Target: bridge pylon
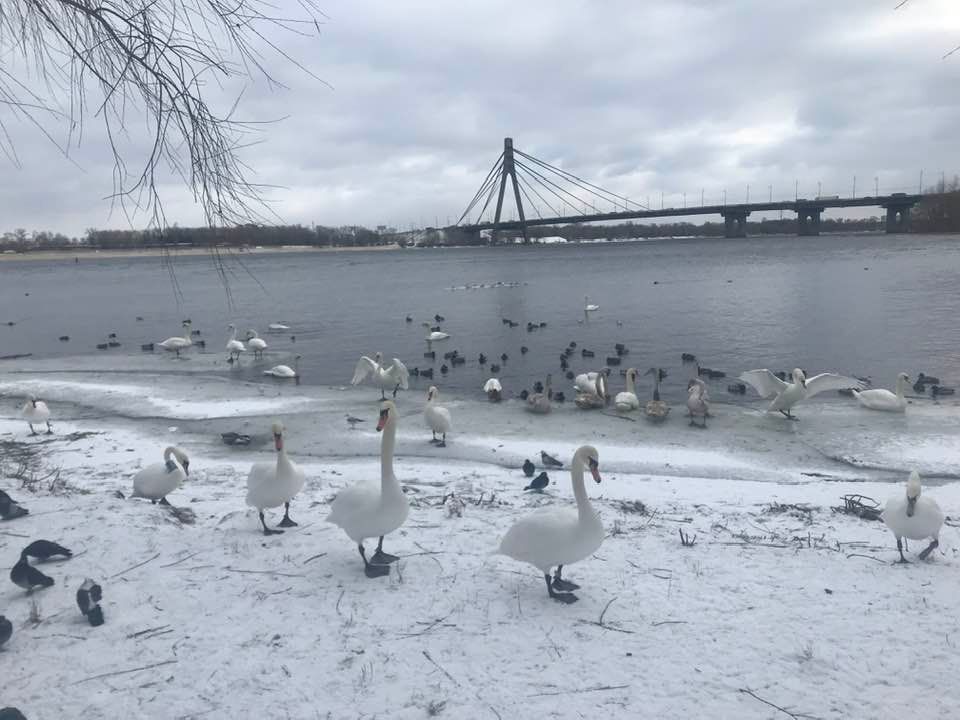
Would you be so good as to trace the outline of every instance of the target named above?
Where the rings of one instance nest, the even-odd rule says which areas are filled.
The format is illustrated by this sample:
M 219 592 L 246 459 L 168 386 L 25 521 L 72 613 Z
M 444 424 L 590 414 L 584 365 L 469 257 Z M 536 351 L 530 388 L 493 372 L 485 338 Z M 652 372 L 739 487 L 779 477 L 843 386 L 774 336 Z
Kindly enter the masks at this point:
M 508 175 L 512 184 L 519 220 L 519 225 L 522 232 L 524 243 L 529 242 L 523 206 L 515 168 L 513 139 L 507 136 L 504 140 L 503 161 L 500 182 L 492 232 L 492 240 L 496 241 L 498 229 L 500 222 L 504 196 Z

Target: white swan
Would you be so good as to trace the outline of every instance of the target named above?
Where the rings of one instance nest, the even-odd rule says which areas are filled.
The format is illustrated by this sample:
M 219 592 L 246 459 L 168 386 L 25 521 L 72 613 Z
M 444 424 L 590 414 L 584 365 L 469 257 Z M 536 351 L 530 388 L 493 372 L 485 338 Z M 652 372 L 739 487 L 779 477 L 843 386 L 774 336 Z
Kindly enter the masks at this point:
M 331 505 L 331 510 L 326 520 L 342 528 L 350 539 L 356 543 L 364 563 L 366 577 L 373 578 L 389 574 L 389 564 L 398 558 L 382 551 L 383 537 L 403 525 L 409 513 L 408 501 L 393 471 L 393 458 L 398 417 L 397 408 L 391 400 L 382 401 L 377 431 L 383 433 L 381 443 L 381 478 L 379 484 L 371 481 L 361 481 L 340 491 Z M 377 549 L 371 560 L 367 560 L 363 543 L 366 538 L 379 537 Z
M 766 369 L 751 370 L 740 375 L 739 379 L 753 387 L 764 398 L 773 396 L 773 400 L 766 412 L 778 411 L 790 419 L 796 419 L 791 413 L 791 408 L 799 402 L 829 390 L 853 389 L 863 389 L 864 385 L 860 380 L 831 373 L 822 373 L 807 379 L 801 369 L 797 368 L 792 371 L 793 383 L 788 383 L 779 379 L 770 371 Z
M 600 306 L 595 304 L 590 304 L 588 296 L 584 296 L 584 300 L 585 304 L 584 309 L 585 312 L 594 312 L 600 310 Z
M 166 351 L 173 352 L 179 357 L 181 351 L 189 347 L 193 344 L 191 338 L 191 332 L 190 330 L 191 324 L 189 320 L 182 323 L 184 334 L 182 337 L 173 336 L 157 344 Z
M 487 394 L 488 399 L 492 402 L 500 402 L 502 399 L 502 388 L 501 384 L 497 378 L 491 378 L 486 381 L 483 387 L 484 392 Z
M 552 377 L 549 373 L 546 378 L 544 391 L 540 393 L 533 393 L 528 396 L 526 402 L 526 409 L 530 412 L 537 414 L 546 414 L 550 413 L 552 408 L 550 400 L 552 393 L 551 389 Z
M 246 348 L 242 342 L 236 339 L 237 329 L 232 323 L 227 328 L 231 333 L 230 337 L 226 345 L 226 349 L 232 359 L 235 355 L 237 360 L 239 360 L 240 354 L 246 351 Z
M 511 527 L 500 543 L 499 552 L 519 561 L 530 563 L 544 574 L 550 598 L 566 603 L 576 602 L 577 598 L 571 591 L 578 589 L 577 585 L 561 578 L 563 566 L 590 557 L 601 545 L 604 538 L 603 524 L 591 505 L 584 486 L 584 469 L 588 467 L 595 482 L 600 483 L 598 451 L 590 446 L 582 446 L 575 452 L 571 466 L 571 478 L 577 508 L 553 507 L 543 508 L 520 520 Z M 553 566 L 558 567 L 552 579 L 549 572 Z
M 895 536 L 900 557 L 900 562 L 908 562 L 903 554 L 902 538 L 917 540 L 931 539 L 931 544 L 918 554 L 920 559 L 925 559 L 939 544 L 939 532 L 944 522 L 944 514 L 934 499 L 921 495 L 922 489 L 920 475 L 915 470 L 910 473 L 905 495 L 898 495 L 888 501 L 882 514 L 882 519 Z
M 166 448 L 163 453 L 163 462 L 149 465 L 138 471 L 133 478 L 133 491 L 130 497 L 140 497 L 150 499 L 152 503 L 169 504 L 165 497 L 177 489 L 185 480 L 189 473 L 189 459 L 187 455 L 182 449 L 172 446 Z
M 709 399 L 705 382 L 698 377 L 690 380 L 688 384 L 688 393 L 687 406 L 691 418 L 690 423 L 691 426 L 696 426 L 694 419 L 697 415 L 702 418 L 702 422 L 699 427 L 706 428 L 706 420 L 709 415 Z
M 49 409 L 45 402 L 36 398 L 36 397 L 30 394 L 21 409 L 21 415 L 24 420 L 27 421 L 32 435 L 38 435 L 33 426 L 34 422 L 38 424 L 45 423 L 47 427 L 47 434 L 53 434 L 49 419 L 51 414 Z
M 257 332 L 253 329 L 249 329 L 246 336 L 248 349 L 254 352 L 254 356 L 262 359 L 263 353 L 268 346 L 264 340 L 260 338 Z
M 436 403 L 439 396 L 439 391 L 435 386 L 431 386 L 428 391 L 427 396 L 427 402 L 424 411 L 424 416 L 428 427 L 432 430 L 433 436 L 430 442 L 437 445 L 437 447 L 446 447 L 445 440 L 445 436 L 452 428 L 451 415 L 448 409 Z M 437 433 L 441 433 L 441 439 L 437 439 Z
M 289 516 L 290 501 L 298 494 L 305 484 L 305 473 L 288 458 L 283 439 L 284 426 L 280 423 L 275 421 L 272 426 L 277 454 L 276 462 L 257 463 L 252 466 L 247 479 L 247 504 L 258 509 L 264 535 L 281 534 L 283 530 L 267 529 L 264 518 L 264 509 L 285 506 L 285 512 L 279 527 L 290 527 L 298 525 Z
M 430 331 L 425 339 L 429 343 L 435 341 L 441 341 L 449 338 L 450 334 L 440 331 Z M 429 330 L 431 326 L 429 322 L 422 323 L 422 326 Z
M 596 393 L 596 381 L 600 373 L 591 371 L 592 372 L 582 373 L 576 376 L 574 380 L 574 388 L 575 392 L 584 393 Z
M 590 392 L 578 392 L 574 398 L 574 402 L 577 407 L 583 409 L 599 409 L 605 407 L 609 399 L 606 383 L 606 374 L 600 373 L 596 375 L 593 387 Z
M 891 412 L 905 412 L 907 403 L 903 394 L 910 383 L 909 377 L 905 372 L 897 375 L 896 393 L 883 389 L 874 389 L 859 391 L 853 390 L 854 395 L 862 406 L 868 409 Z
M 635 383 L 637 378 L 637 370 L 634 368 L 629 368 L 626 372 L 626 391 L 617 394 L 614 399 L 614 405 L 619 412 L 627 412 L 639 409 L 639 400 L 637 396 Z
M 363 381 L 367 376 L 372 376 L 374 384 L 381 388 L 382 398 L 385 399 L 385 388 L 391 388 L 395 397 L 397 389 L 409 389 L 409 374 L 406 367 L 399 359 L 395 358 L 390 366 L 385 368 L 382 364 L 382 353 L 376 352 L 374 360 L 366 356 L 361 357 L 356 366 L 354 375 L 351 381 L 351 385 L 356 385 Z
M 270 323 L 268 326 L 268 332 L 275 333 L 290 331 L 291 327 L 282 323 L 276 322 L 278 323 Z
M 294 357 L 294 367 L 292 368 L 286 365 L 276 365 L 268 370 L 264 370 L 262 374 L 285 379 L 298 377 L 298 362 L 301 357 L 299 354 Z

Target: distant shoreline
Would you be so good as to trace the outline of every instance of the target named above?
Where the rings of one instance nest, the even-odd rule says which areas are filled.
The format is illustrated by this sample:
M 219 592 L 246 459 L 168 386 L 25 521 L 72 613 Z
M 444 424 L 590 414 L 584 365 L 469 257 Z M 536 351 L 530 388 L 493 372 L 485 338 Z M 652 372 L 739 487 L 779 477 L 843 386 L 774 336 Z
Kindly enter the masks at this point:
M 118 249 L 106 249 L 100 250 L 85 248 L 80 248 L 69 250 L 30 250 L 25 252 L 7 253 L 0 253 L 0 263 L 5 262 L 52 260 L 68 261 L 76 259 L 80 260 L 148 257 L 160 257 L 168 253 L 173 256 L 196 256 L 209 255 L 213 248 L 199 247 L 177 247 L 171 248 Z M 240 250 L 234 247 L 224 247 L 214 248 L 225 253 L 245 256 L 252 255 L 312 252 L 323 252 L 392 251 L 402 249 L 398 244 L 389 245 L 322 247 L 314 246 L 291 246 L 261 247 Z

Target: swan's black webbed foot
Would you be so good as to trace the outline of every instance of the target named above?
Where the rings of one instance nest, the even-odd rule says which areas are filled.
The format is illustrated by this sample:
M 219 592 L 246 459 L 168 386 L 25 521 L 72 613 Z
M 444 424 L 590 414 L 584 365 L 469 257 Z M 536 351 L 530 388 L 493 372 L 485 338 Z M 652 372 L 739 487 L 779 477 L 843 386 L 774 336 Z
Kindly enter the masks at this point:
M 159 504 L 161 505 L 170 506 L 170 504 L 167 500 L 165 496 L 159 500 Z
M 900 560 L 896 561 L 895 565 L 896 564 L 908 564 L 909 562 L 905 557 L 903 553 L 903 543 L 899 537 L 897 540 L 897 548 L 899 552 L 900 556 Z
M 283 534 L 284 530 L 269 529 L 266 525 L 263 512 L 261 511 L 259 514 L 263 530 L 263 534 L 266 536 L 279 534 Z
M 289 503 L 285 503 L 285 513 L 283 518 L 278 524 L 279 527 L 295 527 L 299 525 L 289 517 Z
M 562 579 L 562 565 L 559 565 L 553 577 L 552 586 L 554 590 L 562 592 L 571 592 L 580 589 L 579 585 L 575 583 Z
M 440 441 L 436 443 L 436 447 L 446 447 L 446 445 L 445 440 L 440 440 Z
M 372 557 L 370 562 L 373 564 L 382 565 L 388 565 L 398 560 L 398 556 L 397 556 L 384 552 L 382 548 L 383 539 L 382 535 L 379 539 L 375 554 Z
M 389 565 L 374 564 L 368 561 L 366 557 L 364 548 L 362 544 L 358 545 L 358 549 L 365 565 L 365 574 L 367 578 L 373 578 L 382 577 L 389 574 L 390 570 Z
M 577 602 L 578 600 L 577 596 L 570 592 L 555 592 L 554 587 L 553 589 L 551 578 L 549 574 L 544 575 L 547 586 L 549 596 L 554 600 L 566 604 L 571 604 Z
M 920 560 L 925 560 L 932 551 L 940 545 L 937 539 L 934 539 L 924 550 L 920 552 L 918 556 Z

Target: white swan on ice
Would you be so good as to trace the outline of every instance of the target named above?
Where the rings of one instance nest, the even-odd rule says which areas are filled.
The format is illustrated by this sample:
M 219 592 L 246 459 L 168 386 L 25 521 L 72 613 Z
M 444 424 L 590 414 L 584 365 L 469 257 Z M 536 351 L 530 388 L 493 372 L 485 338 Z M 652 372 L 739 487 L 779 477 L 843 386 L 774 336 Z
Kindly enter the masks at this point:
M 235 355 L 237 360 L 239 360 L 240 354 L 247 350 L 242 341 L 236 340 L 237 330 L 233 324 L 230 324 L 227 329 L 231 332 L 231 334 L 226 345 L 226 349 L 232 359 Z
M 49 408 L 44 401 L 38 399 L 30 394 L 21 409 L 21 415 L 24 420 L 27 421 L 32 435 L 38 435 L 33 426 L 34 423 L 39 424 L 45 423 L 47 427 L 47 434 L 53 434 L 49 419 L 51 415 Z
M 502 387 L 500 381 L 496 378 L 489 378 L 486 382 L 483 387 L 484 392 L 487 394 L 488 399 L 492 402 L 500 402 L 502 398 Z
M 905 373 L 898 373 L 895 393 L 882 388 L 859 391 L 853 390 L 854 395 L 862 406 L 868 409 L 891 412 L 905 412 L 907 403 L 904 394 L 910 383 L 909 376 Z
M 799 402 L 829 390 L 853 389 L 862 389 L 865 385 L 858 379 L 830 373 L 821 373 L 808 379 L 800 368 L 795 368 L 792 373 L 792 384 L 781 380 L 768 369 L 751 370 L 740 375 L 739 379 L 753 387 L 764 398 L 773 396 L 773 400 L 768 408 L 767 413 L 777 411 L 791 419 L 796 419 L 791 413 L 791 408 Z
M 402 526 L 409 514 L 409 503 L 393 472 L 393 458 L 398 417 L 396 407 L 391 400 L 383 400 L 377 430 L 382 433 L 381 448 L 381 482 L 361 481 L 340 491 L 331 505 L 331 510 L 326 520 L 342 528 L 350 539 L 356 542 L 365 566 L 365 574 L 369 579 L 389 574 L 389 564 L 399 558 L 382 551 L 383 537 Z M 374 537 L 379 538 L 376 552 L 369 561 L 366 556 L 363 541 Z
M 264 340 L 260 338 L 257 332 L 253 329 L 249 329 L 246 336 L 248 349 L 254 352 L 254 356 L 262 359 L 263 353 L 268 346 Z
M 305 484 L 305 473 L 288 458 L 283 439 L 284 426 L 280 423 L 275 421 L 272 426 L 277 456 L 276 462 L 257 463 L 252 466 L 247 479 L 247 504 L 258 509 L 264 535 L 281 534 L 284 530 L 268 529 L 264 517 L 264 510 L 284 505 L 285 513 L 279 527 L 292 527 L 298 525 L 289 516 L 290 501 L 298 494 Z
M 438 404 L 439 391 L 435 386 L 431 386 L 428 391 L 427 396 L 427 402 L 424 411 L 425 421 L 432 431 L 433 435 L 431 442 L 438 447 L 446 447 L 445 440 L 445 436 L 452 428 L 451 415 L 449 409 Z M 438 441 L 437 434 L 441 434 L 441 438 Z
M 900 557 L 900 562 L 908 562 L 903 554 L 902 539 L 923 540 L 931 538 L 930 545 L 919 553 L 919 559 L 925 559 L 939 544 L 939 532 L 944 522 L 945 516 L 936 501 L 926 496 L 922 496 L 921 477 L 915 469 L 908 479 L 905 494 L 899 494 L 888 501 L 882 515 L 882 519 L 895 536 Z
M 614 399 L 614 405 L 619 412 L 627 412 L 639 409 L 639 400 L 636 393 L 636 388 L 637 370 L 634 368 L 629 368 L 625 373 L 626 391 L 618 393 Z
M 357 385 L 367 377 L 372 375 L 374 384 L 380 387 L 383 399 L 385 399 L 385 389 L 390 388 L 395 396 L 398 389 L 409 389 L 409 374 L 406 367 L 399 359 L 395 358 L 389 367 L 384 367 L 382 363 L 383 356 L 381 352 L 376 352 L 374 360 L 366 356 L 361 357 L 356 366 L 354 375 L 351 381 L 351 385 Z
M 284 364 L 273 366 L 272 368 L 263 371 L 263 375 L 269 375 L 274 377 L 287 379 L 292 378 L 297 378 L 299 374 L 298 371 L 298 362 L 301 357 L 299 354 L 294 357 L 294 367 L 292 368 Z
M 170 446 L 163 451 L 163 462 L 151 464 L 138 471 L 133 478 L 133 491 L 130 497 L 140 497 L 149 499 L 154 503 L 168 504 L 166 496 L 180 487 L 189 474 L 189 459 L 186 453 L 178 447 Z
M 185 334 L 181 337 L 175 336 L 167 339 L 157 345 L 166 351 L 175 352 L 178 358 L 180 356 L 180 352 L 193 344 L 191 338 L 191 322 L 188 320 L 181 323 Z
M 575 452 L 571 466 L 571 480 L 577 508 L 553 507 L 542 508 L 515 523 L 508 531 L 500 543 L 499 552 L 516 560 L 531 564 L 543 573 L 550 598 L 566 603 L 576 602 L 577 598 L 573 593 L 579 586 L 561 578 L 563 566 L 585 559 L 598 550 L 604 539 L 603 524 L 589 501 L 584 484 L 584 469 L 588 468 L 596 482 L 600 482 L 598 451 L 590 446 L 582 446 Z M 551 580 L 550 569 L 556 566 L 556 572 Z

